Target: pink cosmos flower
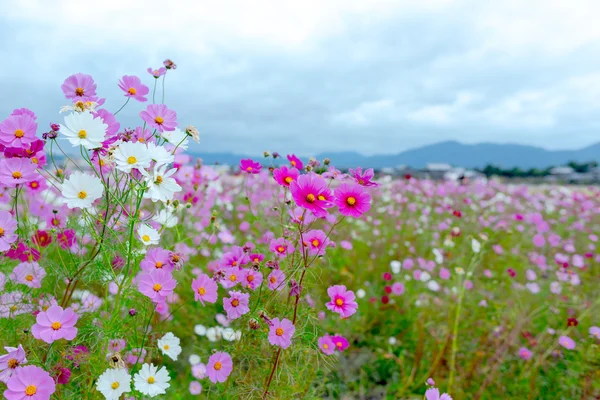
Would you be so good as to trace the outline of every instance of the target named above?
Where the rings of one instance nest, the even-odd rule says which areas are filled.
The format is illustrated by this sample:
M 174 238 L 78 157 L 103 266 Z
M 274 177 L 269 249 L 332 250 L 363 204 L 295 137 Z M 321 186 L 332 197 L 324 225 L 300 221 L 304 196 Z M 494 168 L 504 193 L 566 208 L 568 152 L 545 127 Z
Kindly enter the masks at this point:
M 290 184 L 290 190 L 293 198 L 298 206 L 311 211 L 318 218 L 327 216 L 327 208 L 333 207 L 331 190 L 327 187 L 327 182 L 320 176 L 312 172 L 304 175 L 300 175 L 297 179 Z
M 519 357 L 524 360 L 530 360 L 532 356 L 532 352 L 528 349 L 524 347 L 521 347 L 519 350 Z
M 219 282 L 223 288 L 229 289 L 234 287 L 241 282 L 244 274 L 242 269 L 238 267 L 229 267 L 222 270 L 222 277 Z
M 330 336 L 330 337 L 332 341 L 335 345 L 336 350 L 341 351 L 339 352 L 343 351 L 349 347 L 349 343 L 347 339 L 345 337 L 338 335 L 333 335 L 335 336 Z
M 79 73 L 67 77 L 61 87 L 67 99 L 72 99 L 73 102 L 81 100 L 82 101 L 92 101 L 96 99 L 96 85 L 92 77 L 89 75 Z
M 363 172 L 361 167 L 354 169 L 349 169 L 350 174 L 359 185 L 370 187 L 376 187 L 380 185 L 372 180 L 374 176 L 374 171 L 371 167 Z
M 22 262 L 15 267 L 11 275 L 11 279 L 16 282 L 23 284 L 32 288 L 40 288 L 42 279 L 45 277 L 46 273 L 44 269 L 36 262 Z
M 116 139 L 115 134 L 116 136 L 120 128 L 120 124 L 117 120 L 115 116 L 109 111 L 105 109 L 99 109 L 91 113 L 96 118 L 100 118 L 104 124 L 105 124 L 109 127 L 106 130 L 106 136 L 104 136 L 108 139 L 103 142 L 103 147 L 106 147 L 107 144 L 112 144 Z
M 206 372 L 210 381 L 214 383 L 225 382 L 232 371 L 233 367 L 233 363 L 231 357 L 228 353 L 222 352 L 217 352 L 211 355 L 206 366 Z
M 249 302 L 249 294 L 236 291 L 229 291 L 229 297 L 223 298 L 224 308 L 227 314 L 228 319 L 232 320 L 240 317 L 250 311 L 248 306 Z
M 38 178 L 38 176 L 35 165 L 25 158 L 6 158 L 0 161 L 0 183 L 2 183 L 8 187 L 15 187 L 18 185 L 26 184 Z
M 153 302 L 158 303 L 164 301 L 173 291 L 177 284 L 177 281 L 172 277 L 171 273 L 160 269 L 156 269 L 153 271 L 148 273 L 146 272 L 141 274 L 138 284 L 138 290 L 143 294 L 150 298 Z
M 18 368 L 7 382 L 7 390 L 4 391 L 4 395 L 7 400 L 48 400 L 55 391 L 56 385 L 53 379 L 48 372 L 36 366 L 25 366 L 27 367 Z
M 397 295 L 401 295 L 404 293 L 405 289 L 404 284 L 401 282 L 394 282 L 396 283 L 392 284 L 391 289 L 392 294 Z
M 269 342 L 273 345 L 279 346 L 284 349 L 288 348 L 291 344 L 291 339 L 294 334 L 295 330 L 295 326 L 290 320 L 286 319 L 273 318 L 271 321 L 271 324 L 268 337 Z
M 304 166 L 301 160 L 293 154 L 289 154 L 291 155 L 287 155 L 287 158 L 290 163 L 292 167 L 296 168 L 299 170 L 303 169 Z
M 202 390 L 202 386 L 200 382 L 196 381 L 192 381 L 189 385 L 189 390 L 190 394 L 194 395 L 198 395 L 201 394 Z
M 351 184 L 345 183 L 335 190 L 335 203 L 339 208 L 341 215 L 350 216 L 357 218 L 371 209 L 371 196 L 365 191 L 364 187 L 358 184 Z
M 294 168 L 289 168 L 285 165 L 273 170 L 273 177 L 278 184 L 285 187 L 289 187 L 291 183 L 297 179 L 299 175 L 298 169 Z
M 281 258 L 285 257 L 289 254 L 293 253 L 295 249 L 293 245 L 289 241 L 284 238 L 279 238 L 277 239 L 273 239 L 270 243 L 269 250 L 276 255 Z
M 244 269 L 242 275 L 242 286 L 248 289 L 252 290 L 256 290 L 261 284 L 263 280 L 263 276 L 260 272 L 253 269 Z
M 252 174 L 258 174 L 262 168 L 261 164 L 250 159 L 243 159 L 241 160 L 240 161 L 240 170 L 245 173 Z
M 241 267 L 247 264 L 250 260 L 249 256 L 243 251 L 243 248 L 236 246 L 228 252 L 223 255 L 220 261 L 220 265 L 223 267 Z
M 146 272 L 151 272 L 157 269 L 161 269 L 168 272 L 172 272 L 174 270 L 174 266 L 171 260 L 170 256 L 171 252 L 162 248 L 157 247 L 152 249 L 147 252 L 144 258 L 140 263 L 140 269 Z
M 308 248 L 308 254 L 312 256 L 319 255 L 324 255 L 325 251 L 329 244 L 329 240 L 326 235 L 324 231 L 320 230 L 311 230 L 304 234 L 303 235 L 303 243 L 302 241 L 303 248 Z
M 148 68 L 147 71 L 150 74 L 155 78 L 157 79 L 161 76 L 166 74 L 167 71 L 165 67 L 160 67 L 162 68 L 156 69 Z
M 279 269 L 274 269 L 269 275 L 267 278 L 268 282 L 268 288 L 271 290 L 275 290 L 282 291 L 285 286 L 284 284 L 286 276 L 285 276 L 284 272 Z
M 17 240 L 18 236 L 15 234 L 17 226 L 17 222 L 8 211 L 0 210 L 0 252 L 3 252 L 9 250 L 12 244 Z
M 218 287 L 216 282 L 207 275 L 202 273 L 197 276 L 197 278 L 192 281 L 192 288 L 194 292 L 195 300 L 200 301 L 203 306 L 204 302 L 215 303 L 218 297 L 217 293 Z
M 171 110 L 164 104 L 152 104 L 147 106 L 147 108 L 140 113 L 140 117 L 151 127 L 162 133 L 166 131 L 174 131 L 178 125 L 177 121 L 177 115 L 175 111 Z
M 10 347 L 6 346 L 4 348 L 7 354 L 0 356 L 0 382 L 7 383 L 9 379 L 20 366 L 27 363 L 26 355 L 22 345 L 19 344 L 18 348 Z
M 560 336 L 559 339 L 559 344 L 563 347 L 569 350 L 571 350 L 575 348 L 576 344 L 574 340 L 568 336 Z
M 107 351 L 110 355 L 110 353 L 114 353 L 122 351 L 126 347 L 126 343 L 125 339 L 112 339 L 114 340 L 110 340 L 108 346 Z
M 304 225 L 308 225 L 316 219 L 313 215 L 313 214 L 309 212 L 307 213 L 305 209 L 298 207 L 293 210 L 289 210 L 289 214 L 291 218 L 293 223 L 297 224 L 301 224 L 304 223 Z
M 37 124 L 35 117 L 27 114 L 20 115 L 12 115 L 10 116 L 0 123 L 0 144 L 5 145 L 3 146 L 20 149 L 27 147 L 37 140 L 36 134 Z
M 327 355 L 331 355 L 334 354 L 336 346 L 335 344 L 329 335 L 321 336 L 318 340 L 318 345 L 322 352 Z
M 343 318 L 348 318 L 356 312 L 358 305 L 355 300 L 355 295 L 353 291 L 346 289 L 346 286 L 342 285 L 336 285 L 328 288 L 327 292 L 330 297 L 331 301 L 326 304 L 327 309 L 337 313 Z
M 143 102 L 147 101 L 146 97 L 143 97 L 149 93 L 149 88 L 142 84 L 141 80 L 136 76 L 131 76 L 125 75 L 119 82 L 118 86 L 125 92 L 125 96 L 129 98 L 133 98 L 138 101 Z
M 442 394 L 440 397 L 439 389 L 435 388 L 431 388 L 426 391 L 425 396 L 426 400 L 452 400 L 451 396 L 447 394 Z
M 63 338 L 70 341 L 76 337 L 78 329 L 74 327 L 78 319 L 77 314 L 70 308 L 64 309 L 59 306 L 50 306 L 47 311 L 40 312 L 36 317 L 36 323 L 32 326 L 31 330 L 34 337 L 47 343 L 51 343 L 55 341 Z

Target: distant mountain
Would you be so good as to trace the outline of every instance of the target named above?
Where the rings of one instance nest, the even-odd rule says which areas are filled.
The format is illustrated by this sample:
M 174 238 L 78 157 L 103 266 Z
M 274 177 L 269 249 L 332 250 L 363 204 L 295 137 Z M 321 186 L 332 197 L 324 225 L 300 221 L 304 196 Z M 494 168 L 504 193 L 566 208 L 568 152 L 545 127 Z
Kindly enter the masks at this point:
M 538 147 L 514 144 L 495 144 L 491 143 L 471 144 L 464 144 L 454 141 L 448 141 L 409 150 L 393 155 L 383 155 L 365 156 L 355 152 L 329 152 L 316 155 L 317 159 L 321 160 L 327 157 L 338 167 L 351 167 L 360 166 L 364 168 L 370 167 L 374 168 L 393 167 L 400 165 L 405 165 L 415 168 L 422 168 L 428 163 L 444 163 L 467 168 L 481 168 L 488 164 L 504 168 L 518 167 L 523 169 L 536 168 L 545 168 L 551 166 L 563 165 L 571 161 L 579 162 L 600 161 L 600 143 L 578 150 L 547 150 Z M 257 156 L 242 156 L 229 153 L 200 153 L 195 155 L 203 159 L 206 164 L 212 164 L 216 163 L 233 165 L 238 164 L 241 158 L 251 158 L 258 160 Z

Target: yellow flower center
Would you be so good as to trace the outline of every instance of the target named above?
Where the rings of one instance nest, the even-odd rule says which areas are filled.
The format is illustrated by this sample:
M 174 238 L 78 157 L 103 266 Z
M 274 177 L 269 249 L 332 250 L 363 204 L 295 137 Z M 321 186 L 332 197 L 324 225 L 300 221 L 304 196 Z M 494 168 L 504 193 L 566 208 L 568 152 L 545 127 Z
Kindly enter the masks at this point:
M 311 242 L 314 247 L 318 247 L 320 243 L 319 242 L 317 239 L 315 239 Z
M 25 276 L 25 280 L 30 282 L 33 281 L 34 278 L 33 275 L 29 274 Z
M 170 346 L 166 344 L 163 346 L 164 351 L 165 350 L 169 350 L 170 348 Z
M 85 129 L 84 131 L 83 129 L 78 132 L 78 137 L 81 139 L 85 139 L 87 137 L 87 133 Z
M 315 195 L 311 193 L 306 196 L 306 201 L 310 202 L 308 203 L 313 203 L 315 200 Z
M 269 279 L 270 282 L 274 284 L 275 282 L 276 284 L 277 279 L 275 278 L 277 277 L 271 276 Z
M 277 328 L 275 333 L 276 333 L 277 336 L 282 336 L 284 332 L 282 328 Z
M 161 176 L 157 176 L 156 181 L 155 179 L 155 184 L 159 185 L 160 184 L 163 182 L 163 177 Z
M 342 306 L 344 303 L 343 299 L 339 298 L 335 300 L 335 304 L 338 306 Z
M 157 283 L 153 285 L 153 289 L 155 292 L 159 292 L 162 288 L 162 285 L 158 283 Z
M 81 199 L 85 199 L 87 197 L 87 193 L 85 191 L 81 191 L 78 193 L 78 197 Z
M 252 171 L 252 166 L 251 168 L 250 166 L 245 169 L 248 171 Z
M 289 177 L 287 177 L 283 180 L 288 184 L 290 184 L 293 180 L 292 178 L 288 176 Z
M 220 362 L 216 362 L 214 365 L 214 369 L 218 371 L 222 368 L 222 363 Z
M 348 204 L 352 206 L 356 203 L 356 201 L 355 197 L 349 196 L 351 197 L 348 197 L 346 201 L 347 203 Z
M 339 340 L 336 344 L 336 346 L 341 348 L 342 346 L 342 342 L 339 342 Z
M 39 161 L 37 157 L 32 157 L 31 159 L 32 163 L 37 164 L 39 163 Z
M 16 129 L 14 133 L 14 136 L 17 138 L 22 138 L 24 135 L 24 131 L 20 129 Z
M 128 93 L 132 95 L 135 95 L 137 92 L 138 91 L 134 88 L 132 87 L 128 89 Z
M 239 304 L 239 300 L 237 299 L 235 299 L 231 301 L 231 305 L 235 307 L 237 307 Z
M 296 161 L 292 161 L 290 162 L 293 167 L 296 167 Z
M 4 236 L 5 231 L 4 229 L 0 227 L 0 238 Z
M 147 242 L 151 240 L 150 239 L 149 235 L 143 235 L 142 237 L 143 241 Z
M 28 385 L 25 390 L 25 394 L 28 396 L 32 396 L 36 394 L 37 393 L 37 389 L 35 385 Z
M 8 362 L 8 367 L 12 369 L 15 369 L 19 364 L 18 360 L 14 359 L 9 359 Z
M 164 120 L 161 116 L 156 116 L 155 118 L 155 122 L 160 125 L 163 124 Z
M 283 246 L 279 246 L 278 248 L 277 246 L 277 250 L 279 253 L 283 253 L 285 250 L 285 248 Z
M 323 348 L 326 349 L 330 348 L 329 347 L 328 344 L 323 344 Z
M 203 287 L 199 287 L 198 290 L 198 294 L 202 296 L 206 294 L 206 289 Z
M 319 195 L 318 198 L 318 199 L 322 201 L 326 200 L 326 199 L 323 195 Z
M 137 162 L 137 158 L 133 156 L 129 156 L 127 159 L 128 164 L 135 164 Z
M 31 183 L 30 186 L 35 189 L 36 188 L 40 185 L 35 181 Z
M 83 96 L 84 93 L 84 89 L 80 87 L 76 88 L 75 92 L 77 96 Z
M 116 381 L 112 383 L 111 386 L 112 389 L 115 390 L 120 386 L 119 382 L 116 382 Z
M 237 261 L 233 261 L 232 264 L 232 266 L 237 266 L 238 262 L 237 264 Z
M 56 321 L 52 323 L 51 328 L 56 331 L 60 329 L 62 325 L 60 322 Z
M 151 377 L 148 377 L 147 381 L 149 384 L 153 384 L 155 382 L 155 378 L 153 376 L 149 376 Z
M 247 281 L 250 282 L 254 281 L 255 277 L 252 275 L 248 275 L 247 277 Z
M 163 267 L 163 263 L 159 261 L 157 261 L 155 265 L 156 268 L 161 269 Z
M 12 177 L 15 179 L 20 179 L 22 177 L 22 173 L 19 171 L 15 171 L 12 173 Z
M 233 275 L 230 275 L 229 279 L 231 282 L 235 282 L 237 280 L 237 276 L 235 274 L 231 274 Z

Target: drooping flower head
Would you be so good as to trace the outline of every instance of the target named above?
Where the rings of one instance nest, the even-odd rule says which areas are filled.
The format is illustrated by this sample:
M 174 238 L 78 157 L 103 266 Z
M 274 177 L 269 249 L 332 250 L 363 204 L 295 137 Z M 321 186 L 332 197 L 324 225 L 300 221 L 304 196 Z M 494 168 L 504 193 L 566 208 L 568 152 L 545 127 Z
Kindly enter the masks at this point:
M 45 400 L 50 399 L 51 395 L 55 392 L 56 385 L 50 374 L 41 368 L 36 366 L 27 366 L 25 367 L 17 368 L 7 382 L 7 390 L 4 391 L 4 395 L 7 400 L 21 400 L 34 399 Z
M 355 313 L 358 307 L 358 305 L 355 300 L 355 295 L 353 291 L 346 289 L 346 286 L 342 285 L 334 285 L 336 286 L 329 287 L 327 291 L 331 301 L 326 304 L 328 310 L 338 313 L 343 318 L 347 318 Z
M 67 77 L 61 87 L 66 98 L 74 101 L 83 101 L 83 102 L 96 100 L 96 85 L 93 79 L 90 75 L 79 73 Z
M 299 175 L 299 170 L 293 167 L 289 168 L 284 165 L 279 168 L 273 170 L 273 177 L 278 184 L 285 187 L 289 187 L 291 183 L 297 179 Z
M 74 327 L 78 319 L 78 315 L 70 308 L 64 309 L 62 307 L 54 305 L 48 308 L 45 312 L 41 311 L 36 317 L 36 323 L 32 326 L 31 330 L 34 337 L 47 343 L 51 343 L 55 341 L 63 338 L 67 340 L 73 340 L 77 334 L 78 329 Z
M 278 318 L 273 318 L 271 321 L 271 325 L 269 331 L 268 339 L 271 344 L 281 347 L 284 349 L 288 348 L 291 344 L 291 340 L 293 336 L 295 331 L 295 327 L 291 321 L 285 318 L 281 320 Z
M 222 352 L 217 352 L 211 355 L 206 366 L 206 373 L 210 381 L 214 383 L 225 382 L 232 371 L 233 367 L 233 363 L 231 357 L 228 353 Z
M 178 126 L 177 119 L 177 115 L 175 111 L 171 110 L 164 104 L 152 104 L 147 106 L 147 108 L 140 113 L 140 117 L 151 127 L 159 131 L 159 132 L 172 131 Z
M 293 181 L 290 185 L 290 189 L 293 199 L 299 207 L 309 210 L 317 217 L 325 217 L 327 213 L 326 209 L 333 207 L 331 190 L 328 188 L 327 183 L 321 176 L 311 172 L 311 173 L 299 176 L 296 181 Z
M 339 208 L 341 214 L 343 215 L 357 218 L 361 216 L 371 208 L 371 195 L 365 191 L 364 187 L 358 184 L 351 184 L 345 183 L 335 190 L 335 203 Z
M 258 174 L 262 168 L 261 164 L 250 159 L 243 159 L 241 160 L 240 161 L 240 169 L 243 173 L 254 174 Z
M 130 76 L 126 75 L 121 78 L 118 85 L 125 94 L 124 95 L 129 98 L 133 98 L 138 101 L 143 102 L 147 101 L 146 97 L 143 97 L 149 93 L 149 89 L 147 86 L 143 85 L 139 77 L 135 76 Z

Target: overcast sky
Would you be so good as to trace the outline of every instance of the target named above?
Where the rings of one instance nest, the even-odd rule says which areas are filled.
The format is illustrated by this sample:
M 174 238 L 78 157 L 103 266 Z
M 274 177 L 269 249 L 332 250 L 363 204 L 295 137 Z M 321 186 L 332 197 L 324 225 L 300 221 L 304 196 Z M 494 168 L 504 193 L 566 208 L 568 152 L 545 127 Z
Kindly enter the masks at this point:
M 82 1 L 4 0 L 0 17 L 0 121 L 15 108 L 29 107 L 39 115 L 41 132 L 49 121 L 63 122 L 57 110 L 66 103 L 59 86 L 67 76 L 81 71 L 95 77 L 99 95 L 107 98 L 106 108 L 115 112 L 125 100 L 116 83 L 123 74 L 138 75 L 149 86 L 154 83 L 146 67 L 158 67 L 167 56 L 179 66 L 166 77 L 166 104 L 177 111 L 180 125 L 195 124 L 201 132 L 201 144 L 193 149 L 208 152 L 228 151 L 256 156 L 266 150 L 310 155 L 322 151 L 357 151 L 365 154 L 392 153 L 441 141 L 523 143 L 554 149 L 580 148 L 600 141 L 600 2 L 596 0 L 504 0 L 500 1 L 464 0 L 318 0 L 186 1 L 122 0 Z M 131 104 L 119 115 L 122 126 L 137 126 L 141 103 Z

